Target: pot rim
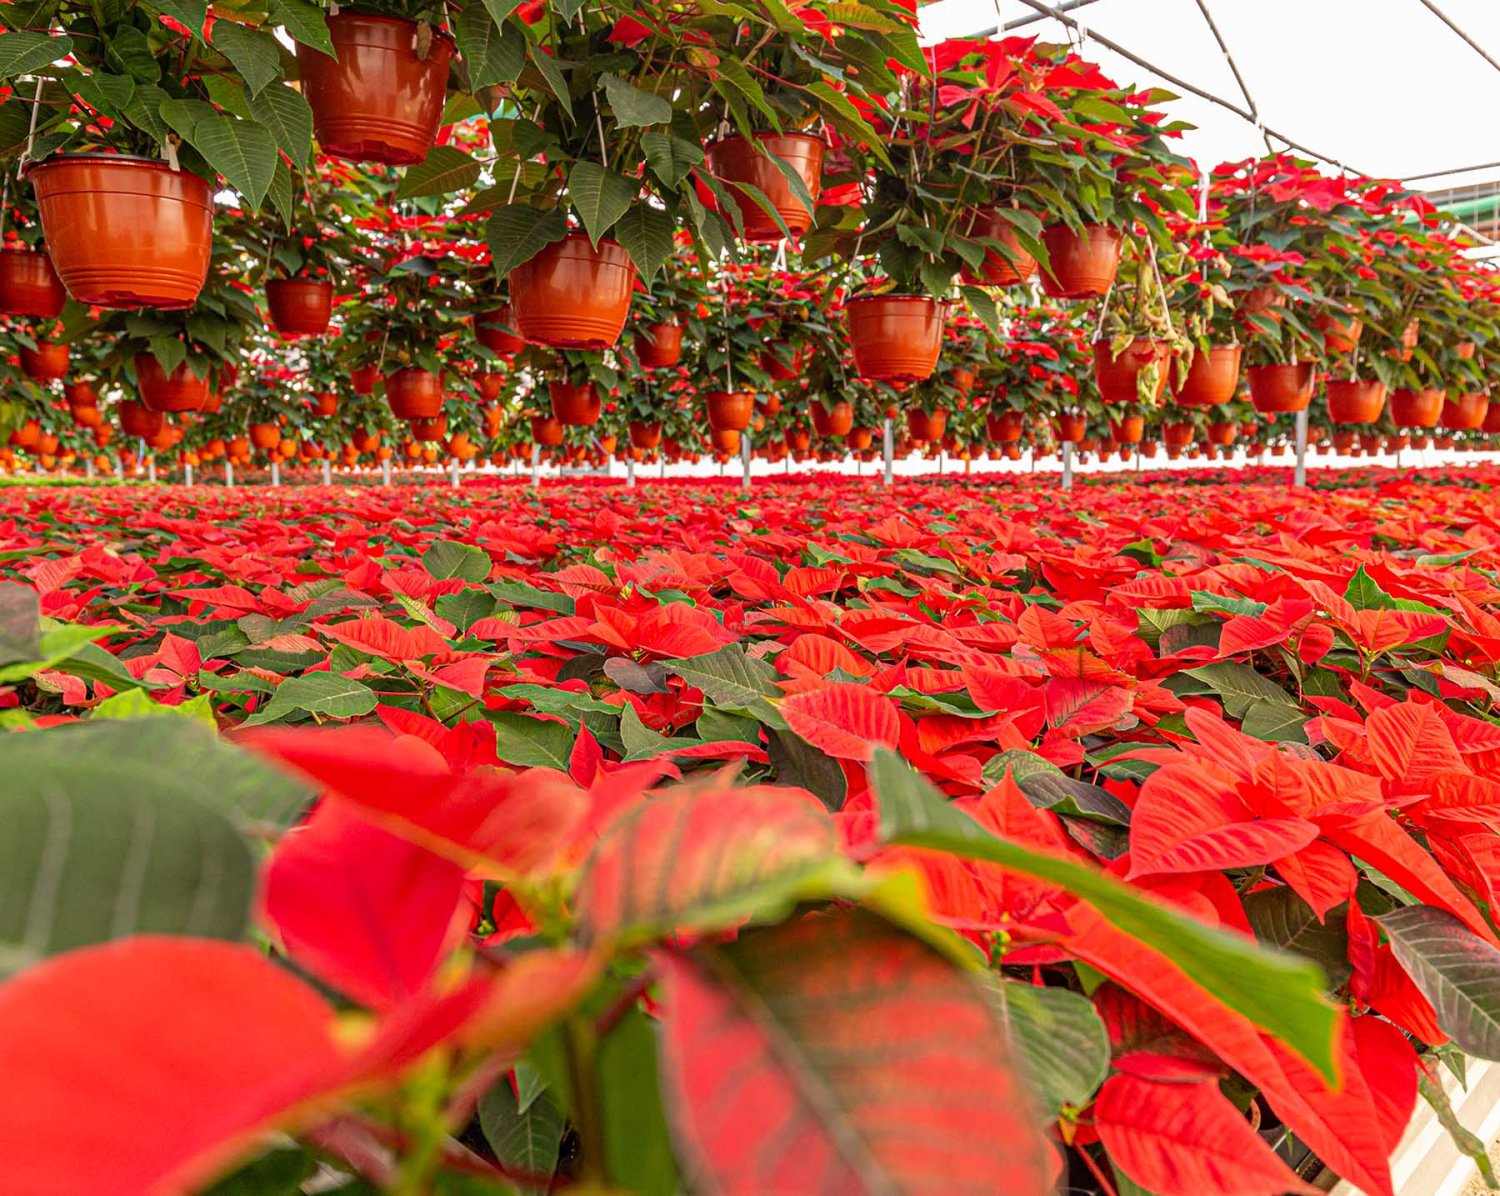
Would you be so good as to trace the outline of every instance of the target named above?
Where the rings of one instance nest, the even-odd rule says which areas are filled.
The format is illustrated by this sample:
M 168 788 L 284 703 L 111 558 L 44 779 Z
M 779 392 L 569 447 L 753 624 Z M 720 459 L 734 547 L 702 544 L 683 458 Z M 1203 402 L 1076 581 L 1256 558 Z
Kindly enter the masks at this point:
M 735 133 L 712 140 L 705 147 L 706 152 L 716 147 L 736 142 L 763 141 L 774 139 L 796 139 L 808 141 L 822 145 L 826 150 L 830 144 L 820 136 L 802 131 L 779 132 L 768 131 L 755 131 L 749 134 Z
M 202 182 L 204 186 L 214 190 L 214 186 L 195 172 L 179 167 L 174 170 L 166 160 L 143 155 L 125 154 L 108 151 L 82 151 L 67 153 L 56 153 L 38 161 L 26 163 L 22 170 L 23 177 L 53 165 L 75 162 L 105 163 L 130 167 L 144 167 L 163 171 L 170 174 L 189 176 Z
M 354 19 L 406 26 L 415 29 L 420 23 L 413 19 L 393 14 L 368 12 L 352 8 L 342 8 L 335 14 L 329 14 L 327 19 L 331 21 Z M 435 40 L 441 38 L 456 47 L 456 40 L 449 31 L 433 28 L 432 33 Z

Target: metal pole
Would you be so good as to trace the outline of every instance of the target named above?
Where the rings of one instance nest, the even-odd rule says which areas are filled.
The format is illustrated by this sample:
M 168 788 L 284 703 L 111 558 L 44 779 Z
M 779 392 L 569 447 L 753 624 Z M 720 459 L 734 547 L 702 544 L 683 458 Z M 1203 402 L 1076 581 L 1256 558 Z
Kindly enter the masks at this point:
M 224 464 L 224 483 L 227 488 L 233 488 L 235 484 L 233 465 L 231 461 L 226 457 Z
M 636 485 L 635 468 L 635 461 L 634 452 L 627 453 L 626 460 L 626 484 L 627 488 L 634 488 Z
M 1306 457 L 1308 434 L 1308 412 L 1305 408 L 1296 413 L 1295 429 L 1296 445 L 1296 462 L 1294 474 L 1294 484 L 1299 487 L 1306 486 Z
M 747 433 L 741 432 L 740 452 L 742 465 L 742 488 L 747 493 L 751 490 L 752 484 L 752 447 L 750 438 Z
M 458 457 L 450 457 L 450 483 L 452 489 L 460 489 L 459 464 Z
M 190 463 L 186 463 L 184 467 L 185 484 L 189 486 L 194 485 L 194 466 Z
M 331 474 L 331 463 L 326 457 L 321 461 L 322 471 L 322 481 L 325 486 L 330 486 L 332 481 Z
M 534 441 L 532 446 L 531 459 L 531 486 L 538 486 L 540 479 L 540 447 L 538 443 Z
M 270 470 L 270 485 L 275 486 L 280 486 L 280 472 L 279 461 L 272 460 Z
M 93 480 L 96 475 L 96 468 L 94 458 L 92 454 L 88 454 L 85 458 L 86 476 L 89 480 Z
M 382 485 L 388 487 L 392 485 L 392 468 L 390 458 L 386 458 L 381 461 L 382 469 Z
M 157 480 L 156 460 L 154 454 L 148 459 L 147 468 L 148 481 L 154 484 Z
M 888 487 L 893 485 L 893 465 L 894 441 L 893 422 L 888 416 L 884 421 L 883 430 L 883 462 L 884 484 Z
M 1062 488 L 1071 490 L 1073 482 L 1073 441 L 1063 441 L 1061 446 L 1062 458 Z

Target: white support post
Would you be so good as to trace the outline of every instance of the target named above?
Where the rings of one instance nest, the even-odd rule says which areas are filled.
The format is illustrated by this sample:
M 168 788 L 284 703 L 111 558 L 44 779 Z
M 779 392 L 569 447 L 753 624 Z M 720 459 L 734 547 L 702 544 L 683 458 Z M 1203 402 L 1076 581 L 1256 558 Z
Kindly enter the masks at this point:
M 459 465 L 459 459 L 455 456 L 450 458 L 450 486 L 455 490 L 460 488 Z
M 635 457 L 633 452 L 626 454 L 626 484 L 627 488 L 635 488 L 636 484 L 635 469 Z
M 272 460 L 271 464 L 270 473 L 270 485 L 275 486 L 280 486 L 280 465 L 279 461 Z
M 531 457 L 531 485 L 536 486 L 539 484 L 541 467 L 540 460 L 540 445 L 534 441 L 532 446 Z
M 1062 458 L 1062 488 L 1071 490 L 1073 482 L 1073 441 L 1063 441 L 1061 446 Z
M 1308 434 L 1308 412 L 1305 408 L 1296 413 L 1295 429 L 1296 441 L 1296 461 L 1294 475 L 1294 484 L 1299 487 L 1306 486 L 1306 458 Z
M 882 452 L 883 458 L 883 476 L 884 484 L 888 487 L 893 486 L 894 429 L 893 431 L 893 421 L 888 417 L 884 419 Z
M 392 484 L 392 468 L 390 458 L 386 458 L 381 461 L 382 469 L 382 485 L 389 488 Z
M 227 488 L 233 488 L 235 485 L 233 463 L 226 457 L 224 461 L 224 483 Z
M 194 466 L 190 463 L 184 464 L 184 479 L 185 485 L 190 486 L 194 485 Z
M 752 444 L 748 433 L 742 431 L 740 441 L 740 451 L 742 466 L 742 488 L 748 494 L 752 487 Z
M 117 481 L 123 481 L 125 477 L 125 472 L 122 458 L 117 454 L 115 457 L 115 473 Z
M 148 481 L 154 484 L 157 480 L 157 475 L 156 460 L 154 454 L 148 459 L 147 470 Z
M 331 464 L 325 455 L 321 463 L 322 477 L 323 485 L 328 486 L 332 484 L 331 469 Z
M 85 456 L 86 479 L 93 480 L 96 475 L 96 468 L 94 456 L 90 453 Z

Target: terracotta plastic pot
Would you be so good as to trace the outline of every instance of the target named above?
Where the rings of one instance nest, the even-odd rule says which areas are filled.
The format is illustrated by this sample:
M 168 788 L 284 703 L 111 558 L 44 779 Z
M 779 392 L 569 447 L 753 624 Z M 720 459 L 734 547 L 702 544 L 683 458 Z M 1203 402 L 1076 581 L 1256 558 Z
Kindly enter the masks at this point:
M 422 418 L 410 420 L 409 427 L 413 438 L 419 441 L 432 442 L 439 442 L 445 440 L 447 436 L 447 419 L 443 415 L 431 418 Z
M 1377 422 L 1384 410 L 1386 399 L 1386 385 L 1378 380 L 1329 380 L 1325 385 L 1329 415 L 1334 422 L 1342 424 L 1365 424 Z
M 64 383 L 64 396 L 70 408 L 97 408 L 98 398 L 91 381 Z
M 643 450 L 654 450 L 660 445 L 662 434 L 661 424 L 632 421 L 627 424 L 628 437 L 632 447 Z
M 848 448 L 854 451 L 862 452 L 871 448 L 873 441 L 873 430 L 869 428 L 852 428 L 845 434 L 845 441 Z
M 1137 445 L 1144 437 L 1144 417 L 1139 415 L 1124 416 L 1118 420 L 1112 420 L 1109 425 L 1111 437 L 1121 445 Z
M 1384 439 L 1379 433 L 1370 432 L 1357 434 L 1357 439 L 1360 449 L 1364 452 L 1371 455 L 1377 454 L 1383 449 Z
M 1500 434 L 1500 403 L 1491 403 L 1487 410 L 1481 427 L 1483 432 L 1493 435 Z
M 1085 438 L 1088 418 L 1082 413 L 1062 413 L 1053 418 L 1053 428 L 1058 441 L 1077 444 Z
M 387 403 L 393 415 L 400 419 L 434 418 L 440 414 L 443 401 L 443 389 L 441 379 L 431 371 L 412 365 L 386 375 L 385 382 Z
M 560 348 L 598 350 L 614 346 L 627 318 L 637 270 L 620 243 L 604 238 L 596 250 L 587 236 L 576 232 L 548 246 L 509 274 L 512 307 L 517 329 L 527 341 Z
M 1228 421 L 1218 421 L 1208 425 L 1207 436 L 1210 444 L 1221 447 L 1227 447 L 1233 444 L 1237 430 L 1236 425 Z
M 744 136 L 731 136 L 707 146 L 707 165 L 714 176 L 726 186 L 740 210 L 744 240 L 754 243 L 778 242 L 785 236 L 779 224 L 746 187 L 753 187 L 765 196 L 795 240 L 801 238 L 812 224 L 813 213 L 795 191 L 772 157 L 786 164 L 801 178 L 815 206 L 820 195 L 825 144 L 818 137 L 803 133 L 780 134 L 767 132 L 756 134 L 753 142 Z
M 283 336 L 319 335 L 326 332 L 331 319 L 334 290 L 331 282 L 308 279 L 278 279 L 269 281 L 266 286 L 269 319 L 273 329 Z
M 67 377 L 69 362 L 69 348 L 68 344 L 38 341 L 35 349 L 20 347 L 19 354 L 22 371 L 27 378 L 38 381 L 51 381 Z
M 635 336 L 636 355 L 642 368 L 649 369 L 672 368 L 680 362 L 682 350 L 683 326 L 676 323 L 655 323 L 647 326 Z
M 845 312 L 856 369 L 861 376 L 869 380 L 918 381 L 931 377 L 941 348 L 946 314 L 946 307 L 927 296 L 881 295 L 852 299 L 846 305 Z
M 709 435 L 710 445 L 718 452 L 732 454 L 739 452 L 742 432 L 738 429 L 728 428 L 711 428 Z
M 1144 440 L 1139 444 L 1138 449 L 1141 456 L 1146 459 L 1152 459 L 1156 457 L 1160 443 L 1156 440 Z
M 1252 402 L 1259 413 L 1270 414 L 1303 411 L 1311 401 L 1315 379 L 1312 362 L 1292 364 L 1272 364 L 1247 367 L 1246 372 Z
M 1438 388 L 1415 390 L 1402 389 L 1393 391 L 1390 397 L 1390 414 L 1395 424 L 1400 427 L 1436 427 L 1443 412 L 1444 392 Z
M 1239 382 L 1243 345 L 1213 345 L 1206 355 L 1200 350 L 1194 352 L 1186 375 L 1180 383 L 1173 379 L 1173 390 L 1178 403 L 1183 406 L 1198 407 L 1211 406 L 1232 401 Z
M 313 410 L 315 415 L 325 418 L 335 416 L 338 411 L 338 396 L 331 392 L 322 392 L 313 397 Z
M 39 421 L 35 419 L 29 419 L 11 433 L 9 440 L 11 446 L 30 452 L 38 451 L 42 434 L 42 430 Z
M 1041 270 L 1041 284 L 1045 293 L 1056 298 L 1081 298 L 1106 295 L 1117 273 L 1121 256 L 1122 236 L 1116 227 L 1087 223 L 1079 233 L 1062 223 L 1044 227 L 1042 238 L 1049 254 L 1049 266 Z
M 759 364 L 773 381 L 786 381 L 798 378 L 802 353 L 800 349 L 791 352 L 786 362 L 777 352 L 786 353 L 787 345 L 771 346 L 759 353 Z
M 554 380 L 548 383 L 553 416 L 564 426 L 592 426 L 598 422 L 602 409 L 602 403 L 592 382 L 575 384 L 562 380 Z
M 749 425 L 754 406 L 753 394 L 746 392 L 734 392 L 716 391 L 705 394 L 705 402 L 710 429 L 744 431 Z
M 1011 409 L 988 415 L 986 421 L 987 433 L 990 439 L 1002 444 L 1018 442 L 1024 433 L 1025 421 L 1023 413 Z
M 475 338 L 493 353 L 503 357 L 512 356 L 525 347 L 525 340 L 515 329 L 515 320 L 512 305 L 507 302 L 495 308 L 477 313 L 474 319 Z
M 126 436 L 148 438 L 155 435 L 163 425 L 163 417 L 161 413 L 151 411 L 138 401 L 126 400 L 116 405 L 121 430 Z
M 1464 341 L 1457 344 L 1455 347 L 1456 354 L 1460 360 L 1472 360 L 1476 354 L 1477 348 L 1476 342 L 1472 341 Z
M 374 363 L 353 369 L 350 373 L 350 385 L 356 395 L 367 396 L 373 394 L 376 384 L 380 377 L 380 367 Z
M 211 187 L 201 178 L 160 161 L 105 154 L 58 155 L 26 169 L 36 196 L 52 262 L 68 293 L 81 303 L 106 308 L 185 308 L 196 302 L 207 275 L 211 255 L 213 202 Z
M 990 240 L 998 243 L 1005 251 L 987 247 L 983 261 L 976 270 L 965 265 L 960 271 L 964 281 L 975 285 L 1008 286 L 1024 282 L 1037 272 L 1037 260 L 1021 246 L 1014 225 L 1001 214 L 1002 208 L 975 209 L 970 219 L 967 234 L 970 238 Z
M 504 374 L 493 371 L 478 371 L 475 376 L 475 381 L 479 394 L 481 403 L 493 403 L 498 400 L 504 383 Z
M 103 412 L 96 406 L 77 406 L 70 409 L 75 426 L 92 428 L 100 426 L 103 422 L 104 418 Z
M 1404 328 L 1400 340 L 1400 349 L 1391 351 L 1390 355 L 1403 362 L 1409 362 L 1419 341 L 1420 331 L 1419 319 L 1412 318 Z
M 1449 398 L 1445 397 L 1440 418 L 1441 427 L 1451 430 L 1477 430 L 1483 426 L 1491 404 L 1489 396 L 1482 392 Z
M 950 374 L 950 384 L 963 395 L 971 393 L 976 382 L 976 377 L 973 371 L 960 367 L 952 370 Z
M 348 161 L 407 166 L 424 161 L 439 132 L 446 95 L 449 64 L 455 44 L 446 34 L 434 33 L 426 60 L 416 57 L 417 23 L 403 18 L 362 14 L 346 10 L 326 18 L 336 60 L 299 42 L 296 49 L 302 92 L 313 111 L 315 134 L 323 153 Z
M 819 401 L 815 400 L 810 404 L 810 412 L 813 416 L 815 430 L 824 436 L 843 437 L 848 435 L 853 425 L 854 412 L 851 404 L 846 401 L 838 401 L 825 408 Z M 820 411 L 822 415 L 821 426 L 819 419 Z
M 209 390 L 208 378 L 198 378 L 185 361 L 178 364 L 168 375 L 151 352 L 135 354 L 133 359 L 141 400 L 149 410 L 161 412 L 180 412 L 201 410 L 207 402 Z
M 912 439 L 917 441 L 938 442 L 943 438 L 949 412 L 945 409 L 939 408 L 929 412 L 917 407 L 907 411 L 907 424 L 909 433 Z
M 788 429 L 784 435 L 784 442 L 789 450 L 799 453 L 809 451 L 811 444 L 811 436 L 809 432 L 803 429 Z
M 1249 324 L 1247 317 L 1261 316 L 1273 323 L 1279 324 L 1283 318 L 1279 309 L 1286 307 L 1287 297 L 1274 286 L 1264 285 L 1251 288 L 1242 294 L 1236 306 L 1236 314 L 1241 324 Z
M 1341 354 L 1352 352 L 1359 342 L 1363 327 L 1362 321 L 1352 315 L 1337 315 L 1330 313 L 1321 313 L 1314 319 L 1314 326 L 1323 334 L 1325 350 L 1330 353 Z
M 1101 339 L 1093 343 L 1093 368 L 1101 399 L 1106 404 L 1121 404 L 1139 401 L 1155 402 L 1164 391 L 1169 377 L 1170 346 L 1164 342 L 1137 339 L 1126 345 L 1116 356 L 1112 351 L 1110 341 Z M 1139 392 L 1139 375 L 1154 365 L 1156 369 L 1156 382 L 1143 397 Z
M 26 249 L 6 249 L 0 252 L 0 313 L 49 319 L 59 315 L 66 301 L 67 293 L 46 252 Z
M 272 422 L 257 422 L 248 425 L 247 430 L 250 442 L 253 448 L 267 452 L 278 449 L 282 440 L 280 424 Z

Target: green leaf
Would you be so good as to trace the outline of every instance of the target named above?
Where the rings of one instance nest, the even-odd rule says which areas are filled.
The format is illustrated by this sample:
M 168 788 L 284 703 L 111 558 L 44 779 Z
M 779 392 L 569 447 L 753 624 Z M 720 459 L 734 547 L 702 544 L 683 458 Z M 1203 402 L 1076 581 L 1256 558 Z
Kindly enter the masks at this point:
M 1087 1104 L 1109 1070 L 1110 1048 L 1107 1030 L 1087 997 L 1064 989 L 1034 986 L 1020 981 L 998 980 L 994 986 L 994 1004 L 1031 1082 L 1045 1121 L 1055 1120 L 1065 1105 L 1077 1107 Z
M 444 195 L 471 187 L 478 181 L 481 170 L 480 163 L 463 151 L 453 146 L 438 145 L 433 147 L 422 162 L 407 169 L 395 192 L 396 200 L 431 195 Z
M 674 250 L 676 223 L 667 212 L 644 203 L 639 203 L 629 208 L 614 227 L 614 236 L 630 256 L 642 278 L 648 285 Z
M 36 660 L 41 657 L 39 599 L 35 590 L 24 584 L 5 582 L 0 584 L 0 665 Z
M 611 1186 L 621 1191 L 648 1194 L 667 1194 L 684 1190 L 677 1171 L 660 1090 L 658 1055 L 658 1023 L 633 1005 L 599 1043 L 597 1054 L 606 1166 Z
M 1241 937 L 1208 927 L 1146 897 L 1121 882 L 1074 861 L 1041 853 L 989 834 L 889 751 L 876 749 L 870 776 L 878 801 L 883 842 L 930 848 L 965 858 L 980 859 L 1057 885 L 1090 905 L 1112 925 L 1173 962 L 1209 994 L 1282 1040 L 1332 1082 L 1336 1074 L 1333 1049 L 1337 1012 L 1324 996 L 1324 979 L 1319 969 L 1308 961 L 1258 948 Z
M 847 780 L 839 762 L 790 732 L 769 728 L 766 754 L 775 770 L 778 782 L 803 788 L 814 794 L 829 811 L 839 811 L 847 798 Z
M 559 1151 L 565 1127 L 565 1115 L 550 1094 L 543 1090 L 523 1110 L 507 1076 L 501 1078 L 481 1097 L 477 1110 L 481 1129 L 496 1157 L 509 1170 L 535 1176 L 539 1182 L 535 1184 L 517 1184 L 517 1192 L 543 1195 L 550 1186 L 546 1181 L 557 1169 Z
M 144 718 L 172 718 L 197 722 L 211 729 L 218 729 L 208 694 L 200 695 L 174 706 L 156 702 L 145 689 L 130 689 L 110 696 L 96 706 L 90 717 L 95 720 L 126 720 Z
M 993 296 L 977 286 L 963 285 L 960 290 L 972 313 L 979 319 L 986 329 L 996 335 L 1000 335 L 999 315 L 997 305 Z
M 424 551 L 421 558 L 424 567 L 431 576 L 439 580 L 455 578 L 470 582 L 483 582 L 490 571 L 492 561 L 485 550 L 455 541 L 439 540 Z
M 537 43 L 528 43 L 528 60 L 541 77 L 544 85 L 558 103 L 564 116 L 569 123 L 573 122 L 572 98 L 561 68 L 554 56 Z
M 164 334 L 150 337 L 149 342 L 151 355 L 155 358 L 163 372 L 169 375 L 187 359 L 187 348 L 185 343 L 175 334 Z
M 127 25 L 115 29 L 105 48 L 105 61 L 111 71 L 129 76 L 138 83 L 154 85 L 161 81 L 161 66 L 145 33 L 135 27 Z
M 301 1196 L 303 1183 L 318 1169 L 317 1159 L 300 1147 L 274 1147 L 210 1187 L 202 1190 L 201 1196 Z M 355 1194 L 346 1190 L 346 1196 Z
M 167 93 L 159 87 L 137 83 L 132 97 L 125 109 L 125 115 L 130 122 L 156 142 L 164 141 L 170 129 L 160 114 L 161 105 L 168 101 Z
M 775 683 L 777 673 L 771 664 L 757 657 L 749 657 L 739 644 L 729 644 L 714 652 L 700 656 L 663 662 L 668 670 L 704 692 L 707 697 L 717 705 L 740 710 L 749 710 L 763 699 L 781 695 Z
M 240 195 L 249 210 L 258 209 L 269 188 L 278 154 L 276 142 L 270 131 L 262 126 L 226 115 L 217 114 L 198 122 L 188 140 Z
M 1345 925 L 1343 905 L 1321 921 L 1311 906 L 1287 886 L 1278 886 L 1249 893 L 1242 899 L 1246 915 L 1258 941 L 1282 950 L 1293 951 L 1310 959 L 1322 966 L 1333 988 L 1341 987 L 1353 970 L 1349 963 L 1349 938 Z
M 577 161 L 568 174 L 568 195 L 595 247 L 629 208 L 639 186 L 620 174 L 591 161 Z
M 72 50 L 72 40 L 66 36 L 54 36 L 43 33 L 23 31 L 0 35 L 0 79 L 13 80 L 16 76 L 33 72 L 69 55 Z
M 203 31 L 207 16 L 207 5 L 205 0 L 153 0 L 154 5 L 164 13 L 172 17 L 188 29 L 199 43 L 203 42 Z
M 249 109 L 254 118 L 270 131 L 278 147 L 299 171 L 307 171 L 312 154 L 313 118 L 310 107 L 299 91 L 289 85 L 281 84 L 267 87 L 249 99 Z M 278 160 L 278 165 L 286 165 Z
M 599 77 L 617 125 L 621 127 L 641 127 L 670 123 L 673 117 L 673 108 L 669 99 L 638 88 L 616 75 L 605 73 Z
M 238 939 L 246 927 L 255 885 L 255 859 L 235 826 L 265 819 L 287 826 L 306 803 L 307 791 L 274 768 L 194 722 L 175 718 L 126 722 L 85 722 L 0 738 L 0 877 L 0 971 L 12 971 L 55 951 L 142 931 Z
M 38 640 L 39 656 L 35 660 L 11 662 L 0 666 L 0 684 L 30 678 L 37 673 L 54 669 L 96 641 L 122 630 L 118 626 L 107 624 L 80 625 L 63 623 L 44 617 L 40 622 L 41 631 Z
M 503 83 L 514 83 L 524 66 L 527 41 L 523 31 L 495 22 L 483 5 L 467 4 L 456 16 L 453 27 L 459 50 L 467 64 L 470 86 L 475 90 Z
M 1249 705 L 1243 718 L 1242 729 L 1245 734 L 1266 742 L 1283 742 L 1308 743 L 1305 728 L 1308 718 L 1296 708 L 1277 701 L 1256 700 Z
M 781 128 L 776 114 L 767 102 L 761 87 L 742 62 L 731 57 L 721 59 L 716 70 L 710 76 L 710 83 L 740 117 L 740 125 L 748 123 L 744 117 L 747 104 L 756 109 L 776 128 Z
M 1434 907 L 1420 905 L 1394 911 L 1376 919 L 1386 934 L 1395 957 L 1433 1007 L 1438 1024 L 1464 1052 L 1487 1060 L 1500 1060 L 1500 951 L 1469 930 L 1455 916 Z
M 500 759 L 507 763 L 524 767 L 539 766 L 567 771 L 575 735 L 566 723 L 535 718 L 516 712 L 494 712 L 487 716 L 497 727 L 497 751 Z
M 691 169 L 704 163 L 705 155 L 701 145 L 662 131 L 652 131 L 642 135 L 640 144 L 648 166 L 652 172 L 668 191 L 675 191 Z
M 1355 609 L 1394 609 L 1396 604 L 1394 599 L 1368 575 L 1362 565 L 1356 569 L 1346 588 L 1344 597 Z
M 281 75 L 280 48 L 275 38 L 268 33 L 228 20 L 220 20 L 215 23 L 212 34 L 212 46 L 227 57 L 238 71 L 252 98 Z
M 280 24 L 295 41 L 319 51 L 331 57 L 337 58 L 327 26 L 324 10 L 318 5 L 305 0 L 269 0 L 267 26 Z
M 551 610 L 567 615 L 575 614 L 575 604 L 572 598 L 563 593 L 543 590 L 523 582 L 507 579 L 489 583 L 488 589 L 494 597 L 512 607 L 516 606 Z
M 482 590 L 466 589 L 458 593 L 442 595 L 435 601 L 435 612 L 439 617 L 452 623 L 462 632 L 466 632 L 477 620 L 493 615 L 496 605 L 494 596 Z
M 246 721 L 245 725 L 259 725 L 280 720 L 298 711 L 329 718 L 348 719 L 367 714 L 374 710 L 377 703 L 375 692 L 362 683 L 332 673 L 320 672 L 287 678 L 278 685 L 270 701 Z
M 1219 662 L 1184 670 L 1184 674 L 1208 685 L 1222 700 L 1226 713 L 1233 719 L 1244 719 L 1253 705 L 1261 702 L 1268 702 L 1296 708 L 1295 699 L 1274 682 L 1247 665 L 1234 662 Z
M 158 113 L 162 121 L 185 140 L 190 141 L 197 126 L 202 120 L 215 118 L 217 114 L 211 105 L 201 100 L 177 99 L 167 99 L 158 105 Z M 149 89 L 164 95 L 159 88 Z
M 564 238 L 568 231 L 566 215 L 559 209 L 541 209 L 514 203 L 496 210 L 486 224 L 486 240 L 492 252 L 494 274 L 502 278 L 517 266 L 529 260 L 549 245 Z
M 78 79 L 76 91 L 79 98 L 99 112 L 116 119 L 126 112 L 135 94 L 137 84 L 128 76 L 98 73 L 82 76 Z

